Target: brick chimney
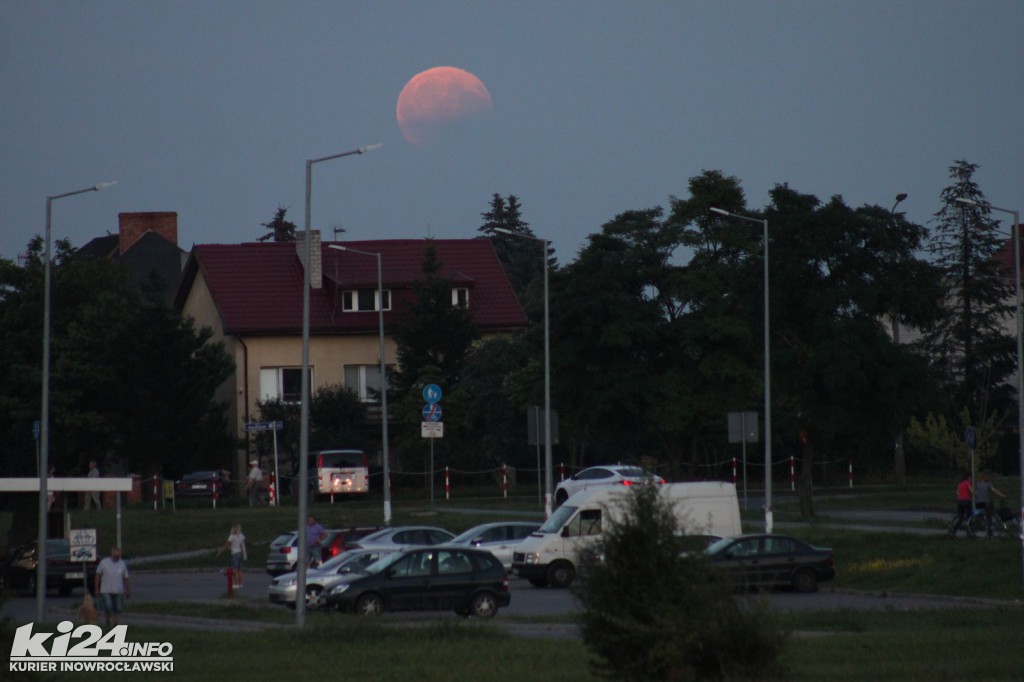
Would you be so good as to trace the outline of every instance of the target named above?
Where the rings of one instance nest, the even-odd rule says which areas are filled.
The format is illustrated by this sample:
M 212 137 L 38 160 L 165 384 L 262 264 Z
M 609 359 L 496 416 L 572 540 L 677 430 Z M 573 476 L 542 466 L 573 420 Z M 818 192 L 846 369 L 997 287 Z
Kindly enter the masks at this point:
M 148 232 L 155 232 L 174 245 L 178 246 L 177 221 L 177 212 L 133 212 L 131 213 L 119 213 L 119 254 L 123 255 L 135 242 Z
M 316 290 L 322 288 L 322 264 L 321 235 L 319 230 L 310 230 L 310 240 L 311 263 L 309 275 L 310 275 L 310 288 Z M 296 242 L 297 254 L 300 261 L 305 268 L 305 230 L 297 230 Z

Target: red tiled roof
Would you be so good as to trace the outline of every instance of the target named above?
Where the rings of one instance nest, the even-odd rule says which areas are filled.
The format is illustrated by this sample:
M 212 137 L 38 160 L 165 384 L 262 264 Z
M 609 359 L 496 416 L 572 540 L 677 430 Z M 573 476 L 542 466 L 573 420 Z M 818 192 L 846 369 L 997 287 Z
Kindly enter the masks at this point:
M 489 239 L 457 240 L 383 240 L 322 243 L 323 288 L 310 290 L 310 334 L 339 334 L 369 332 L 378 330 L 377 312 L 341 313 L 337 290 L 377 287 L 377 263 L 374 257 L 348 251 L 329 249 L 331 243 L 370 253 L 381 253 L 383 287 L 392 291 L 392 310 L 385 312 L 385 326 L 390 327 L 403 308 L 402 301 L 411 297 L 411 283 L 427 278 L 422 271 L 425 246 L 432 244 L 442 265 L 439 275 L 470 291 L 470 311 L 480 331 L 501 331 L 525 328 L 527 320 Z M 194 247 L 175 302 L 180 310 L 198 272 L 202 273 L 223 322 L 225 334 L 301 334 L 303 270 L 297 254 L 297 242 L 228 244 L 201 244 Z

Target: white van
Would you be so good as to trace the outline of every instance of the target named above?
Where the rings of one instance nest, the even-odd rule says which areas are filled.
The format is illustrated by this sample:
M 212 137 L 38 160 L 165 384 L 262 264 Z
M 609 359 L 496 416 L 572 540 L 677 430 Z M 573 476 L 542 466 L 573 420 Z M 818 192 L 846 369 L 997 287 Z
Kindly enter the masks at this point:
M 529 580 L 535 586 L 567 587 L 572 582 L 577 572 L 576 564 L 580 551 L 600 540 L 602 525 L 608 519 L 620 520 L 626 509 L 626 497 L 630 489 L 619 487 L 606 487 L 585 490 L 573 495 L 552 514 L 544 525 L 521 542 L 513 552 L 512 573 Z M 735 485 L 721 482 L 668 483 L 659 488 L 659 494 L 673 505 L 680 528 L 690 534 L 700 534 L 724 537 L 742 534 L 739 508 Z

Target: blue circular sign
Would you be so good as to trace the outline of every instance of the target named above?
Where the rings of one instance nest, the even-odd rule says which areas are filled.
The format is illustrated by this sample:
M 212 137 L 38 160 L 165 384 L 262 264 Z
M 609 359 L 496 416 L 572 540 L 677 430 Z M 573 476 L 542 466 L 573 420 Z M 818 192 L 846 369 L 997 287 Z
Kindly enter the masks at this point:
M 436 403 L 430 403 L 423 406 L 422 413 L 423 421 L 428 422 L 439 422 L 442 418 L 442 407 Z
M 423 388 L 423 399 L 429 404 L 433 404 L 439 402 L 442 397 L 442 390 L 437 384 L 429 384 Z

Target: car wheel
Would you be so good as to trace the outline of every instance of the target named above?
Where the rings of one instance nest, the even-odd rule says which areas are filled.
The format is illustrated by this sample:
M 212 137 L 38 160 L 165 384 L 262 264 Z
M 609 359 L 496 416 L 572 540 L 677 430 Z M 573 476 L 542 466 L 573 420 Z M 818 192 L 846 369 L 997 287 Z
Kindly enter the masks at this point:
M 562 505 L 569 497 L 567 492 L 563 489 L 557 489 L 555 495 L 555 502 L 556 506 Z
M 384 609 L 384 603 L 382 599 L 379 595 L 372 593 L 361 595 L 356 603 L 356 612 L 363 615 L 377 616 L 383 613 Z
M 575 576 L 575 571 L 572 565 L 564 561 L 559 561 L 552 564 L 547 571 L 547 583 L 553 587 L 560 588 L 568 587 L 572 582 Z
M 306 605 L 308 610 L 315 610 L 320 608 L 324 605 L 322 601 L 323 591 L 323 587 L 318 585 L 307 587 L 306 594 Z
M 795 591 L 803 593 L 809 593 L 817 590 L 818 582 L 818 574 L 812 569 L 800 569 L 792 576 L 792 586 Z
M 547 580 L 539 578 L 530 578 L 529 581 L 532 586 L 539 588 L 547 588 L 548 584 Z
M 480 618 L 491 618 L 495 616 L 498 610 L 498 603 L 495 595 L 489 592 L 484 592 L 476 595 L 472 598 L 470 605 L 470 614 Z

